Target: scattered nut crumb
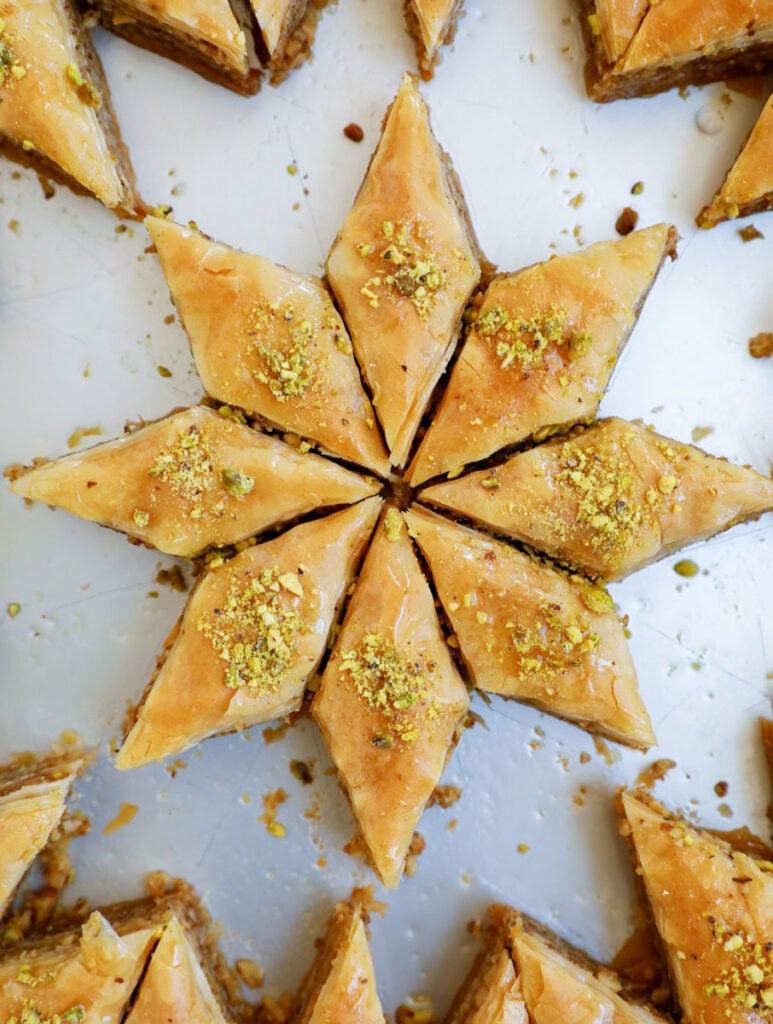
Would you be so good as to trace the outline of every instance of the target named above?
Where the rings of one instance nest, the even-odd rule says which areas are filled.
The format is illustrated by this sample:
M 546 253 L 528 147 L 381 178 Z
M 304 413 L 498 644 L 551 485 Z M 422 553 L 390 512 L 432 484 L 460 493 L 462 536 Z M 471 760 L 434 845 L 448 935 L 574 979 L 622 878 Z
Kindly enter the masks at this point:
M 41 173 L 38 173 L 37 177 L 42 189 L 45 200 L 49 200 L 55 196 L 56 190 L 51 180 Z
M 719 804 L 717 809 L 720 815 L 727 818 L 731 817 L 733 813 L 731 808 L 727 803 Z
M 262 800 L 264 809 L 264 813 L 256 819 L 265 824 L 267 832 L 271 835 L 278 838 L 283 838 L 286 834 L 286 830 L 284 825 L 276 820 L 277 811 L 280 806 L 289 799 L 288 794 L 280 788 L 263 795 Z
M 357 123 L 349 123 L 343 128 L 343 133 L 346 138 L 356 143 L 361 142 L 364 138 L 364 131 Z
M 773 333 L 759 333 L 749 340 L 748 347 L 750 355 L 756 359 L 766 358 L 773 355 Z
M 594 736 L 593 741 L 596 752 L 603 757 L 605 762 L 608 766 L 620 760 L 620 754 L 618 750 L 611 750 L 605 741 L 599 737 Z
M 636 181 L 630 190 L 632 195 L 639 195 L 643 193 L 644 189 L 644 183 L 641 181 Z
M 166 366 L 161 365 L 157 365 L 157 371 L 159 375 L 163 378 L 171 378 L 173 374 Z
M 291 773 L 303 786 L 310 785 L 314 780 L 313 772 L 311 767 L 307 762 L 299 760 L 290 760 L 290 769 Z
M 254 960 L 243 958 L 235 961 L 235 969 L 238 976 L 245 986 L 251 989 L 258 989 L 262 987 L 264 983 L 264 971 Z
M 725 781 L 720 781 L 715 784 L 714 789 L 715 794 L 719 797 L 723 798 L 727 795 L 729 788 L 729 784 Z
M 627 206 L 622 210 L 615 223 L 615 229 L 620 236 L 625 236 L 631 233 L 635 228 L 638 222 L 639 217 L 638 212 L 632 208 Z
M 673 567 L 675 572 L 682 577 L 689 578 L 696 576 L 699 571 L 699 566 L 693 560 L 687 559 L 683 559 L 675 563 Z
M 518 854 L 526 854 L 530 848 L 528 844 L 524 843 L 519 843 L 517 847 Z
M 98 426 L 78 428 L 69 436 L 67 442 L 68 449 L 73 449 L 79 445 L 84 438 L 94 436 L 98 436 L 102 434 L 102 428 Z
M 135 818 L 139 810 L 138 805 L 130 803 L 121 802 L 119 814 L 106 825 L 102 830 L 104 835 L 110 835 L 127 825 Z
M 162 586 L 167 586 L 176 591 L 182 593 L 186 592 L 188 588 L 182 569 L 177 565 L 173 565 L 167 568 L 158 563 L 155 582 Z
M 451 785 L 439 785 L 434 790 L 428 802 L 428 808 L 437 804 L 444 809 L 448 809 L 458 802 L 462 794 L 462 790 L 460 787 Z
M 764 239 L 765 236 L 752 224 L 737 230 L 743 242 L 747 243 L 756 239 Z
M 10 618 L 14 618 L 20 613 L 22 609 L 22 605 L 18 602 L 11 602 L 7 604 L 7 613 Z
M 713 433 L 714 429 L 713 427 L 705 426 L 697 426 L 692 429 L 691 436 L 692 441 L 696 443 Z
M 651 790 L 657 782 L 662 781 L 665 777 L 667 773 L 676 767 L 676 762 L 667 758 L 663 758 L 655 761 L 636 776 L 635 785 Z

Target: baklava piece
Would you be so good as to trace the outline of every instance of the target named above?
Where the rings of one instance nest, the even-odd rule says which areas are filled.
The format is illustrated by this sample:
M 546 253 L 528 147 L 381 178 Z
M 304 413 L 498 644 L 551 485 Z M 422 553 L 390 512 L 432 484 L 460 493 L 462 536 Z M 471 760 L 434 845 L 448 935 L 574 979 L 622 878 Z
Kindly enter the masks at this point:
M 607 580 L 617 580 L 690 543 L 703 540 L 742 521 L 773 510 L 773 482 L 750 469 L 711 456 L 697 448 L 661 436 L 643 426 L 612 417 L 511 457 L 501 465 L 429 487 L 419 493 L 420 500 L 455 512 L 538 549 L 557 560 Z
M 177 625 L 170 636 L 155 675 L 139 707 L 132 712 L 127 735 L 116 759 L 117 768 L 128 769 L 180 752 L 210 736 L 242 729 L 290 714 L 300 707 L 307 681 L 319 665 L 340 606 L 358 566 L 381 504 L 375 497 L 345 510 L 295 527 L 275 539 L 253 546 L 205 574 L 198 582 Z
M 590 97 L 603 102 L 636 96 L 649 95 L 671 88 L 702 84 L 766 70 L 773 56 L 773 2 L 767 0 L 660 0 L 580 0 L 581 23 L 589 57 L 586 67 L 586 82 Z
M 243 94 L 252 94 L 260 88 L 261 74 L 250 54 L 247 35 L 228 0 L 87 0 L 105 27 L 135 44 L 181 63 L 206 78 Z M 245 16 L 244 23 L 250 25 Z
M 258 46 L 262 62 L 270 74 L 271 84 L 278 84 L 285 79 L 290 72 L 311 58 L 318 21 L 325 7 L 338 0 L 250 0 L 258 26 L 260 35 Z
M 696 222 L 703 228 L 711 228 L 723 221 L 752 215 L 773 209 L 773 95 L 768 100 L 755 126 L 743 145 L 733 165 L 720 188 L 709 205 L 702 210 Z
M 655 928 L 659 935 L 685 1021 L 707 1024 L 766 1024 L 773 1021 L 773 864 L 741 851 L 711 833 L 700 830 L 665 809 L 643 790 L 623 793 L 621 833 L 627 838 Z
M 33 468 L 14 481 L 10 488 L 22 497 L 57 506 L 80 517 L 119 530 L 166 553 L 191 558 L 209 547 L 231 545 L 275 525 L 327 506 L 350 504 L 379 492 L 379 483 L 255 430 L 207 408 L 197 405 L 114 440 Z
M 432 597 L 399 512 L 391 506 L 381 521 L 369 549 L 341 629 L 311 708 L 337 769 L 377 872 L 387 888 L 398 885 L 418 820 L 443 771 L 468 707 L 468 693 L 451 659 L 438 619 Z
M 480 689 L 533 704 L 545 712 L 568 719 L 587 730 L 644 750 L 655 742 L 650 720 L 639 694 L 635 669 L 626 642 L 623 628 L 607 590 L 555 568 L 504 543 L 489 538 L 416 506 L 405 515 L 409 532 L 425 557 L 436 591 L 450 623 L 472 683 Z
M 198 371 L 208 394 L 220 401 L 238 406 L 269 425 L 312 439 L 326 452 L 386 475 L 390 466 L 369 399 L 364 392 L 346 328 L 321 279 L 293 272 L 259 256 L 242 253 L 207 238 L 197 231 L 154 216 L 145 221 L 159 256 L 170 292 L 189 340 Z
M 622 981 L 612 970 L 596 963 L 534 922 L 508 907 L 491 907 L 492 922 L 484 939 L 484 946 L 454 1003 L 444 1024 L 599 1024 L 665 1024 L 665 1019 L 649 1006 L 629 998 Z
M 385 1020 L 377 992 L 373 964 L 366 935 L 367 913 L 356 893 L 351 900 L 339 903 L 334 911 L 312 967 L 302 982 L 290 1013 L 288 1024 L 384 1024 Z
M 70 0 L 0 0 L 0 152 L 24 165 L 29 166 L 83 194 L 91 194 L 121 216 L 141 217 L 146 209 L 137 192 L 134 175 L 111 104 L 109 91 L 97 54 Z
M 76 750 L 40 757 L 22 754 L 0 768 L 0 919 L 9 907 L 19 886 L 35 859 L 51 840 L 65 818 L 67 800 L 74 782 L 87 766 L 90 756 Z
M 210 919 L 189 886 L 179 883 L 167 894 L 115 905 L 92 912 L 85 922 L 69 922 L 0 950 L 0 1020 L 32 1024 L 51 1021 L 60 1024 L 146 1024 L 225 1024 L 244 1018 L 244 1008 L 233 999 L 227 979 L 228 971 L 212 936 Z
M 463 0 L 405 0 L 405 16 L 409 31 L 416 41 L 417 56 L 422 79 L 429 80 L 433 78 L 435 69 L 442 59 L 440 50 L 442 46 L 451 44 L 454 38 L 459 18 L 463 16 Z
M 620 353 L 636 323 L 643 304 L 666 257 L 675 255 L 676 232 L 666 225 L 659 225 L 611 242 L 601 242 L 580 253 L 563 255 L 511 275 L 497 277 L 487 290 L 468 333 L 432 423 L 411 466 L 410 479 L 414 487 L 440 474 L 453 473 L 510 445 L 593 418 Z
M 456 179 L 431 131 L 428 111 L 411 78 L 406 75 L 386 119 L 382 136 L 354 205 L 331 250 L 325 270 L 350 331 L 355 354 L 372 395 L 394 466 L 403 467 L 430 397 L 452 353 L 465 307 L 481 275 L 477 248 Z

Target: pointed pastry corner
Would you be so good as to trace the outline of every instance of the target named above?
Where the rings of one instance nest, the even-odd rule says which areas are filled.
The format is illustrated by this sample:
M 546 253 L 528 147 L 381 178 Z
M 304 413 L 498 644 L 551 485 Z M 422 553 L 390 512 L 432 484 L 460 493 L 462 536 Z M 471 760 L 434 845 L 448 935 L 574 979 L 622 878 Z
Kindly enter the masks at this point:
M 379 876 L 389 888 L 399 882 L 419 818 L 443 770 L 468 704 L 468 695 L 449 654 L 435 610 L 434 601 L 399 512 L 389 506 L 376 528 L 341 630 L 312 705 L 312 713 L 321 730 Z
M 302 981 L 290 1012 L 290 1020 L 295 1024 L 324 1024 L 334 1021 L 338 1024 L 384 1024 L 384 1014 L 378 997 L 375 974 L 365 929 L 362 899 L 355 892 L 350 900 L 338 903 L 331 916 L 326 933 L 319 946 L 316 958 L 309 971 Z
M 358 566 L 382 504 L 380 498 L 371 498 L 336 513 L 292 528 L 275 539 L 252 546 L 200 577 L 158 660 L 158 666 L 138 706 L 131 710 L 115 763 L 119 770 L 131 769 L 179 753 L 210 736 L 240 730 L 289 715 L 300 707 L 308 680 L 317 669 L 347 589 Z
M 408 30 L 416 42 L 416 49 L 421 77 L 426 81 L 433 79 L 436 66 L 442 61 L 441 48 L 453 42 L 459 18 L 463 16 L 463 0 L 406 0 L 404 5 L 405 17 Z

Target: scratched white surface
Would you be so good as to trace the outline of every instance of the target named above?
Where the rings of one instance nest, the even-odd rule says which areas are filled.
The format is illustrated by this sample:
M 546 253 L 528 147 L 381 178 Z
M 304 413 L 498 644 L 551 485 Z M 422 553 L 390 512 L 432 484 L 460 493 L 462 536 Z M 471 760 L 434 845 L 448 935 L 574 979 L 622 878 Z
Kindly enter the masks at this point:
M 769 711 L 773 652 L 773 517 L 692 549 L 701 574 L 683 581 L 669 559 L 612 588 L 621 611 L 630 615 L 631 645 L 660 743 L 648 756 L 626 752 L 608 767 L 583 732 L 513 703 L 473 701 L 486 723 L 464 735 L 445 777 L 464 789 L 456 807 L 428 811 L 420 826 L 428 842 L 417 876 L 386 896 L 389 912 L 372 926 L 381 998 L 390 1012 L 407 993 L 428 992 L 441 1013 L 474 953 L 465 924 L 495 898 L 517 903 L 599 956 L 610 956 L 629 930 L 633 900 L 630 870 L 616 833 L 609 795 L 658 756 L 679 762 L 659 790 L 666 802 L 694 809 L 711 826 L 748 823 L 764 832 L 767 794 L 755 716 Z M 642 418 L 686 441 L 695 425 L 713 427 L 703 446 L 767 473 L 773 452 L 772 363 L 749 358 L 747 338 L 773 326 L 773 214 L 755 219 L 767 238 L 744 245 L 732 225 L 698 233 L 691 219 L 713 190 L 762 103 L 735 94 L 725 105 L 722 86 L 599 108 L 583 96 L 579 32 L 569 0 L 473 1 L 434 83 L 425 87 L 438 137 L 455 159 L 485 253 L 506 270 L 577 248 L 574 227 L 586 243 L 614 236 L 614 219 L 625 204 L 637 207 L 643 225 L 669 219 L 682 233 L 679 260 L 663 272 L 611 383 L 602 411 Z M 162 60 L 101 34 L 97 40 L 143 193 L 219 239 L 315 273 L 353 199 L 402 71 L 415 65 L 397 0 L 343 0 L 320 22 L 315 61 L 278 88 L 244 101 Z M 190 878 L 224 925 L 228 953 L 253 956 L 266 968 L 268 991 L 294 988 L 312 956 L 312 942 L 335 900 L 372 875 L 340 850 L 352 833 L 352 821 L 315 727 L 306 722 L 269 747 L 259 732 L 214 740 L 188 755 L 174 780 L 161 765 L 125 775 L 113 771 L 106 753 L 77 790 L 95 828 L 76 846 L 76 891 L 102 902 L 138 893 L 145 871 L 160 867 Z M 0 164 L 0 463 L 62 453 L 74 428 L 96 425 L 115 435 L 128 417 L 153 418 L 202 395 L 182 330 L 163 322 L 172 306 L 142 227 L 119 236 L 111 213 L 62 189 L 45 202 L 35 175 Z M 2 487 L 0 491 L 0 754 L 46 746 L 66 726 L 103 745 L 118 732 L 126 702 L 141 694 L 160 646 L 185 598 L 153 583 L 162 556 L 130 546 L 123 537 L 42 507 L 28 509 Z M 291 797 L 279 812 L 288 837 L 276 840 L 258 821 L 262 794 L 281 785 Z M 140 806 L 134 823 L 107 837 L 101 833 L 123 800 Z M 315 782 L 303 789 L 288 772 L 291 757 L 314 761 Z M 713 785 L 726 779 L 732 820 L 721 817 Z M 363 125 L 366 140 L 358 147 L 341 135 L 350 120 Z M 698 113 L 718 131 L 705 135 L 695 126 Z M 3 614 L 12 600 L 23 606 L 16 619 Z M 581 785 L 588 790 L 582 807 L 572 802 Z M 631 198 L 630 187 L 644 180 L 644 194 Z M 575 210 L 568 201 L 580 191 L 585 201 Z M 317 803 L 322 820 L 303 817 Z

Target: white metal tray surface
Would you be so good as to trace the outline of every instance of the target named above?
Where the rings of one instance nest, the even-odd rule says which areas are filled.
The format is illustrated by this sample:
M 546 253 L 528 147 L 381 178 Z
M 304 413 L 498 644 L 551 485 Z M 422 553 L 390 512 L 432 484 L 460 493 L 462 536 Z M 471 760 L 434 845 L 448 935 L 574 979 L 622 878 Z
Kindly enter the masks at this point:
M 611 589 L 622 613 L 630 615 L 631 647 L 660 744 L 646 756 L 615 747 L 620 759 L 609 765 L 584 732 L 511 702 L 472 700 L 485 723 L 465 733 L 443 780 L 463 787 L 455 807 L 429 809 L 419 826 L 428 843 L 415 876 L 384 897 L 390 908 L 371 928 L 382 1003 L 390 1013 L 408 994 L 426 992 L 441 1015 L 471 960 L 476 942 L 464 926 L 493 900 L 511 901 L 600 957 L 610 957 L 630 931 L 635 896 L 626 852 L 616 833 L 611 794 L 659 756 L 678 762 L 657 792 L 669 804 L 693 811 L 711 827 L 747 824 L 765 835 L 768 792 L 755 717 L 769 712 L 773 653 L 773 518 L 768 516 L 692 549 L 701 573 L 684 580 L 668 558 Z M 601 107 L 585 99 L 579 26 L 572 0 L 469 1 L 454 47 L 425 91 L 437 136 L 455 161 L 483 249 L 502 269 L 513 269 L 614 235 L 621 207 L 635 206 L 642 226 L 666 219 L 682 234 L 679 259 L 663 271 L 614 376 L 601 412 L 643 418 L 662 432 L 688 441 L 695 426 L 712 427 L 702 446 L 767 473 L 773 453 L 772 362 L 749 357 L 747 339 L 773 327 L 773 214 L 754 219 L 766 237 L 744 245 L 733 224 L 701 233 L 692 218 L 715 189 L 762 104 L 719 85 Z M 67 727 L 104 748 L 99 763 L 78 786 L 81 807 L 93 818 L 93 832 L 74 846 L 77 876 L 71 892 L 98 903 L 140 894 L 145 873 L 158 867 L 191 880 L 222 924 L 227 954 L 255 958 L 266 971 L 268 992 L 296 988 L 334 901 L 375 876 L 341 850 L 355 827 L 317 730 L 306 720 L 269 746 L 259 730 L 211 741 L 188 755 L 175 778 L 161 765 L 122 775 L 111 768 L 105 743 L 119 732 L 127 702 L 140 696 L 185 596 L 154 583 L 158 565 L 173 560 L 128 544 L 124 537 L 43 507 L 27 508 L 4 487 L 0 489 L 1 605 L 0 758 L 25 748 L 43 749 Z M 142 193 L 218 239 L 316 274 L 354 197 L 403 71 L 416 67 L 399 0 L 343 0 L 320 21 L 315 59 L 278 88 L 246 100 L 101 32 L 96 37 Z M 61 188 L 46 202 L 35 175 L 3 162 L 0 166 L 0 376 L 2 388 L 1 464 L 61 453 L 75 428 L 99 425 L 107 437 L 120 433 L 127 418 L 155 418 L 202 395 L 182 329 L 165 321 L 173 307 L 142 225 L 121 234 L 110 212 Z M 259 820 L 262 795 L 281 786 L 290 797 L 278 812 L 287 837 L 275 838 Z M 101 834 L 124 800 L 140 807 L 132 823 L 108 836 Z M 304 788 L 288 770 L 293 757 L 314 764 L 314 783 Z M 359 146 L 341 134 L 352 120 L 366 130 Z M 9 601 L 23 606 L 15 619 L 3 614 Z M 730 784 L 725 799 L 713 793 L 720 779 Z

